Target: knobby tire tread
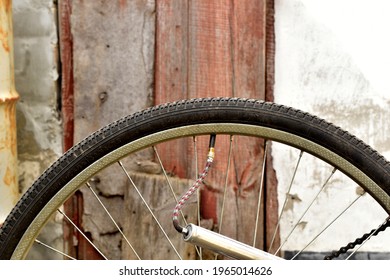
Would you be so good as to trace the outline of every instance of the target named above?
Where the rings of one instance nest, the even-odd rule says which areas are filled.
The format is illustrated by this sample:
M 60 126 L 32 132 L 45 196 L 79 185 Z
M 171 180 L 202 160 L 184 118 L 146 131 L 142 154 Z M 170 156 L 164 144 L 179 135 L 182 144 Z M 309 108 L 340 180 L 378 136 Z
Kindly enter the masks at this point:
M 70 149 L 40 176 L 21 198 L 0 229 L 0 259 L 9 259 L 20 238 L 42 207 L 75 175 L 97 160 L 118 147 L 149 134 L 184 125 L 227 122 L 260 125 L 285 131 L 305 138 L 327 148 L 353 163 L 374 181 L 390 196 L 389 182 L 390 166 L 389 162 L 377 152 L 356 137 L 338 127 L 315 116 L 290 107 L 252 99 L 236 98 L 198 98 L 159 105 L 128 116 L 110 124 L 89 136 Z

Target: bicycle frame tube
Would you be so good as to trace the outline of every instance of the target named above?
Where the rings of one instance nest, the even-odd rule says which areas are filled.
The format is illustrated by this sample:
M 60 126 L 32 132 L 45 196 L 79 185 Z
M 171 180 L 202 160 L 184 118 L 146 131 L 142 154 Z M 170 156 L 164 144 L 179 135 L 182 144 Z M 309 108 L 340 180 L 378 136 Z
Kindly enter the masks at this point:
M 206 248 L 215 252 L 235 259 L 252 260 L 281 260 L 283 259 L 273 255 L 266 252 L 250 246 L 212 231 L 200 227 L 193 224 L 189 224 L 186 228 L 187 232 L 184 236 L 184 241 L 191 243 L 191 244 Z

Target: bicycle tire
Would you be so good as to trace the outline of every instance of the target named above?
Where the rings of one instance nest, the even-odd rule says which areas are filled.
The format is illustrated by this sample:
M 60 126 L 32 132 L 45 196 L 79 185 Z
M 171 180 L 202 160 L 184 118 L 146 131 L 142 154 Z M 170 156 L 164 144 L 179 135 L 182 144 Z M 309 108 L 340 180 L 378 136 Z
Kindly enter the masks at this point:
M 139 145 L 150 145 L 169 139 L 188 135 L 214 133 L 226 133 L 250 135 L 262 135 L 304 150 L 335 166 L 347 174 L 367 191 L 390 214 L 390 165 L 383 156 L 354 136 L 336 126 L 310 114 L 285 106 L 257 100 L 238 98 L 201 98 L 168 103 L 150 108 L 123 118 L 94 133 L 69 150 L 41 175 L 26 193 L 22 197 L 7 218 L 0 230 L 0 259 L 23 259 L 39 230 L 46 222 L 48 216 L 72 194 L 77 187 L 73 181 L 78 180 L 80 184 L 97 169 L 96 165 L 107 165 L 121 157 L 130 150 L 137 150 Z M 121 150 L 111 158 L 113 151 Z

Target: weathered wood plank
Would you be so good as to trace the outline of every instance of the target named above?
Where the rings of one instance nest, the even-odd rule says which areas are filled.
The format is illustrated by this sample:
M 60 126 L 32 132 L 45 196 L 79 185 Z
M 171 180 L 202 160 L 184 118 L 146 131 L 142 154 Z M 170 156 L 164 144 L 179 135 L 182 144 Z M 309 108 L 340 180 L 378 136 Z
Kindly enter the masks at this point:
M 265 99 L 265 1 L 254 0 L 236 1 L 157 1 L 156 78 L 156 104 L 186 98 L 221 96 L 238 96 Z M 260 184 L 260 175 L 263 149 L 261 140 L 254 141 L 237 137 L 233 143 L 233 161 L 230 167 L 228 178 L 228 197 L 226 202 L 229 206 L 225 212 L 222 230 L 227 235 L 240 238 L 248 243 L 253 239 L 247 229 L 254 223 L 254 217 L 249 213 L 257 203 L 257 194 Z M 226 171 L 226 163 L 229 147 L 229 137 L 218 137 L 216 151 L 216 161 L 202 191 L 202 215 L 204 219 L 212 219 L 218 228 L 220 216 L 217 206 L 221 204 Z M 174 169 L 179 176 L 185 178 L 193 178 L 195 165 L 184 165 L 187 160 L 194 161 L 193 144 L 190 140 L 179 145 L 166 145 L 159 148 L 167 168 Z M 207 151 L 208 141 L 207 137 L 197 138 L 198 168 L 200 173 Z M 265 214 L 261 214 L 262 220 Z
M 162 1 L 158 0 L 156 3 L 156 44 L 155 48 L 156 52 L 155 57 L 155 93 L 154 100 L 155 104 L 161 104 L 166 102 L 189 98 L 187 85 L 188 73 L 188 58 L 186 54 L 188 49 L 188 19 L 186 15 L 188 12 L 188 1 L 177 0 L 167 1 Z
M 188 17 L 189 21 L 188 36 L 189 40 L 188 53 L 188 91 L 190 97 L 232 96 L 233 61 L 232 28 L 232 11 L 231 1 L 223 1 L 190 1 Z
M 70 1 L 66 0 L 58 3 L 59 14 L 60 18 L 59 20 L 60 26 L 59 30 L 60 40 L 61 78 L 61 102 L 62 106 L 64 150 L 66 151 L 73 146 L 74 120 L 74 106 L 73 91 L 74 87 L 73 64 L 73 40 L 71 32 L 71 19 L 72 9 Z
M 148 0 L 134 1 L 87 1 L 75 0 L 68 2 L 72 11 L 71 26 L 73 45 L 74 109 L 74 142 L 78 142 L 86 136 L 107 124 L 121 117 L 143 109 L 152 105 L 154 78 L 154 61 L 155 7 L 153 2 Z M 94 198 L 83 191 L 79 201 L 84 199 L 85 205 L 77 203 L 71 211 L 77 211 L 81 227 L 99 243 L 105 247 L 108 243 L 107 239 L 111 238 L 117 240 L 117 234 L 106 234 L 101 239 L 100 231 L 103 228 L 95 227 L 93 223 L 100 224 L 100 212 L 91 211 L 88 205 L 95 205 Z M 108 176 L 101 175 L 98 191 L 106 202 L 108 207 L 113 209 L 122 202 L 118 197 L 124 195 L 124 187 L 122 183 L 124 175 L 117 171 L 113 174 L 108 170 Z M 79 258 L 96 257 L 93 250 L 85 249 L 90 247 L 81 237 L 75 244 Z M 137 162 L 143 162 L 150 159 L 149 154 L 142 154 L 137 157 Z M 115 186 L 114 181 L 121 182 Z M 71 242 L 76 239 L 71 236 Z M 120 255 L 114 254 L 115 259 Z

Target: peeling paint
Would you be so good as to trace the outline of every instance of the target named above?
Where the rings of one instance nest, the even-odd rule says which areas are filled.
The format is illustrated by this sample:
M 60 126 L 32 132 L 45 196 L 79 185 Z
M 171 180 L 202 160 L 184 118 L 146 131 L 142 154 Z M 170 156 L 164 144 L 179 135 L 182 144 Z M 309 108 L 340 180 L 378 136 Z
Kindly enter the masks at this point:
M 5 185 L 5 187 L 9 187 L 15 184 L 16 180 L 14 172 L 11 170 L 10 166 L 7 166 L 5 174 L 3 178 L 3 181 Z
M 298 226 L 300 230 L 304 230 L 306 227 L 308 223 L 309 222 L 304 221 L 300 221 L 302 222 L 298 223 Z
M 12 10 L 11 1 L 0 0 L 0 39 L 1 43 L 0 52 L 0 221 L 2 223 L 15 204 L 19 196 L 17 173 L 17 159 L 16 116 L 16 102 L 18 99 L 18 95 L 15 89 L 14 80 L 13 52 L 12 48 L 13 44 L 12 21 Z
M 10 43 L 9 38 L 11 34 L 12 37 L 12 17 L 11 15 L 12 11 L 12 7 L 11 0 L 1 0 L 0 3 L 0 38 L 1 44 L 3 48 L 6 52 L 10 52 Z
M 360 98 L 359 102 L 332 101 L 324 102 L 321 104 L 314 104 L 313 109 L 317 111 L 319 115 L 329 120 L 346 129 L 352 134 L 357 136 L 365 142 L 378 150 L 390 160 L 390 143 L 389 139 L 390 129 L 388 125 L 388 121 L 390 118 L 390 113 L 388 109 L 389 101 L 383 98 L 375 101 L 371 98 L 363 97 L 365 98 Z
M 299 198 L 298 194 L 288 194 L 287 197 L 287 201 L 285 207 L 285 211 L 293 211 L 294 209 L 294 205 L 297 203 L 302 202 L 302 199 Z
M 15 106 L 15 102 L 18 98 L 9 98 L 7 99 L 3 99 L 0 103 L 0 180 L 0 222 L 3 221 L 6 216 L 15 204 L 19 196 L 17 174 L 17 166 L 16 129 Z
M 10 51 L 7 38 L 8 38 L 8 32 L 4 31 L 1 27 L 0 29 L 0 40 L 2 44 L 3 49 L 7 52 L 9 52 Z

